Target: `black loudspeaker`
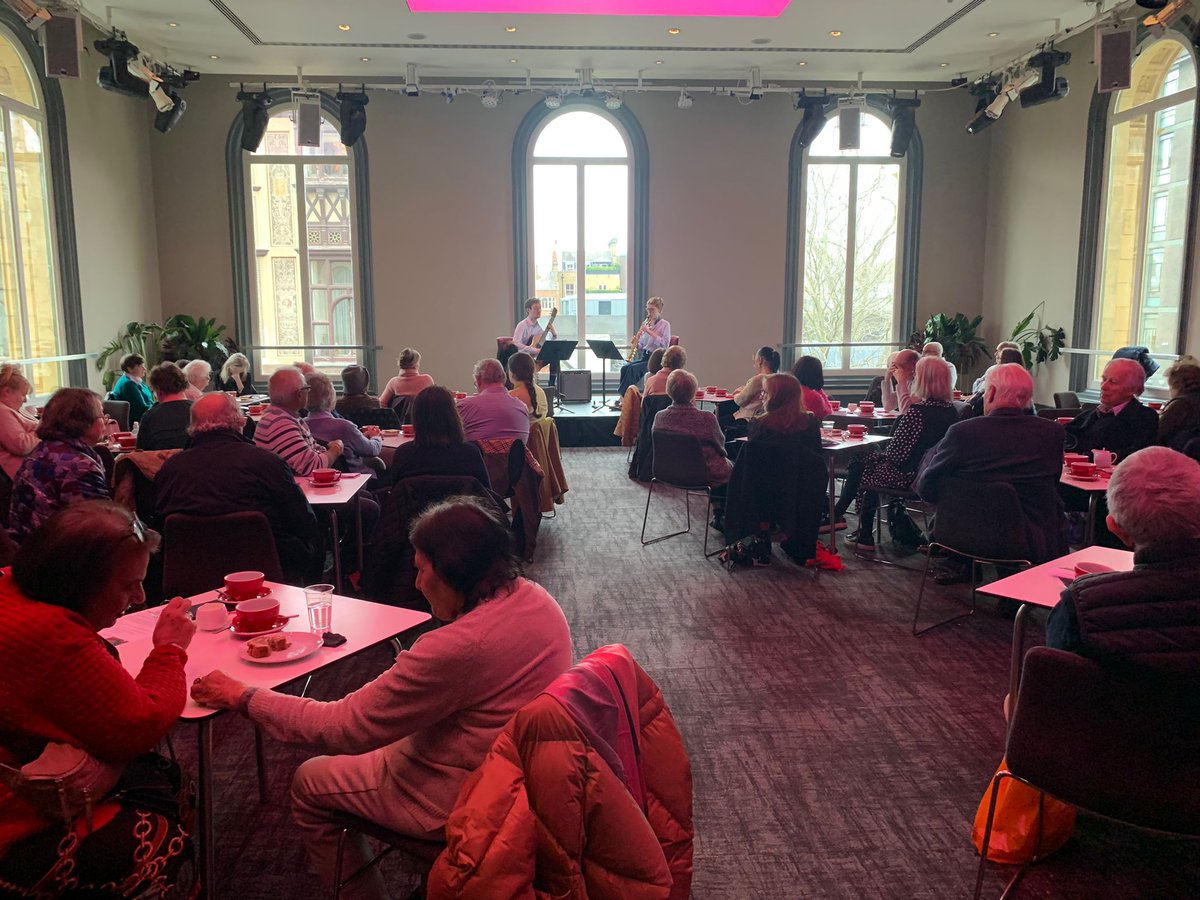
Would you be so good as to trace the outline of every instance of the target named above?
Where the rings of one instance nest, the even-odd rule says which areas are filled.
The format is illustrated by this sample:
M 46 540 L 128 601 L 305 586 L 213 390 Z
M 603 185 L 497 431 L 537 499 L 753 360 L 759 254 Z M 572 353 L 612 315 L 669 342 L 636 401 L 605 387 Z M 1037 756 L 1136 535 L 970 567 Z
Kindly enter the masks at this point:
M 40 31 L 43 44 L 46 76 L 54 78 L 65 78 L 78 79 L 81 75 L 80 65 L 82 45 L 81 19 L 75 12 L 56 11 Z
M 563 370 L 558 376 L 561 399 L 565 402 L 590 402 L 592 397 L 592 373 L 587 370 Z
M 1134 44 L 1134 32 L 1132 26 L 1122 28 L 1097 28 L 1095 35 L 1096 47 L 1095 51 L 1098 73 L 1097 92 L 1107 93 L 1131 87 L 1131 74 Z

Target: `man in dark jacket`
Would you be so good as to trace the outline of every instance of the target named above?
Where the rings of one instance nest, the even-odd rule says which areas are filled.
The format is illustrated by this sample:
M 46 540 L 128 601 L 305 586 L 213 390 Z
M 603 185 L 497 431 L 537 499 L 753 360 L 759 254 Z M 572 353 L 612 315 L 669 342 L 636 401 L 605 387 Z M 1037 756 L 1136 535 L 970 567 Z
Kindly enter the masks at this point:
M 1116 454 L 1120 461 L 1140 449 L 1156 444 L 1158 428 L 1158 413 L 1144 406 L 1137 399 L 1144 387 L 1145 373 L 1141 365 L 1131 359 L 1112 359 L 1103 370 L 1100 391 L 1100 403 L 1096 408 L 1082 413 L 1064 427 L 1067 435 L 1066 449 L 1086 454 L 1096 449 L 1106 449 Z
M 984 396 L 984 416 L 961 421 L 950 426 L 943 439 L 926 454 L 913 486 L 921 498 L 936 504 L 945 478 L 1008 483 L 1017 491 L 1023 514 L 1023 524 L 1033 563 L 1051 559 L 1064 553 L 1062 504 L 1057 489 L 1062 470 L 1063 428 L 1050 420 L 1024 415 L 1033 391 L 1033 377 L 1019 364 L 1004 364 L 992 368 Z M 966 577 L 955 569 L 937 575 L 939 583 L 953 583 Z M 952 546 L 954 535 L 943 535 Z
M 1047 645 L 1099 659 L 1119 660 L 1175 674 L 1200 676 L 1200 465 L 1180 453 L 1163 447 L 1151 447 L 1132 454 L 1115 469 L 1108 490 L 1108 529 L 1134 549 L 1134 570 L 1083 576 L 1070 584 L 1050 616 L 1047 627 Z
M 261 511 L 269 521 L 286 580 L 294 584 L 308 584 L 320 579 L 324 553 L 314 513 L 285 461 L 274 453 L 254 445 L 241 435 L 244 419 L 235 401 L 224 393 L 209 393 L 194 404 L 191 413 L 191 441 L 188 448 L 165 463 L 155 479 L 156 516 L 161 524 L 173 512 L 201 516 L 215 516 L 244 511 Z

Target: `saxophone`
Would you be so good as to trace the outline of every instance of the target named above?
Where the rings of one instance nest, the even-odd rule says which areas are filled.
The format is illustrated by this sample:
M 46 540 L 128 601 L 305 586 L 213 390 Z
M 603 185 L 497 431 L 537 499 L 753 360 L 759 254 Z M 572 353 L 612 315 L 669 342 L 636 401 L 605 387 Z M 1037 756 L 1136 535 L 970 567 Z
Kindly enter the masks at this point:
M 643 322 L 639 329 L 635 334 L 631 341 L 631 346 L 627 358 L 627 363 L 632 362 L 637 352 L 638 346 L 638 342 L 643 333 L 648 330 L 650 323 L 650 319 L 648 316 Z

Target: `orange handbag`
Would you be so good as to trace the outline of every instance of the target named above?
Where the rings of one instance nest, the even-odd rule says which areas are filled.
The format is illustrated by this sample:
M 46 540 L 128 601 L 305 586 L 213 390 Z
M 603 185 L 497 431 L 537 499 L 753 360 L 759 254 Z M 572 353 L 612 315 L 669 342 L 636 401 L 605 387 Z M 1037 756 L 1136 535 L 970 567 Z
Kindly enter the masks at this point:
M 1042 858 L 1062 847 L 1073 833 L 1076 816 L 1076 808 L 1053 798 L 1013 778 L 1005 778 L 999 788 L 987 855 L 988 860 L 999 863 L 1019 864 Z M 989 781 L 975 815 L 972 839 L 977 852 L 983 853 L 983 840 L 994 780 Z M 1039 799 L 1042 818 L 1040 849 L 1038 845 Z M 1006 763 L 1002 760 L 996 774 L 1007 771 Z

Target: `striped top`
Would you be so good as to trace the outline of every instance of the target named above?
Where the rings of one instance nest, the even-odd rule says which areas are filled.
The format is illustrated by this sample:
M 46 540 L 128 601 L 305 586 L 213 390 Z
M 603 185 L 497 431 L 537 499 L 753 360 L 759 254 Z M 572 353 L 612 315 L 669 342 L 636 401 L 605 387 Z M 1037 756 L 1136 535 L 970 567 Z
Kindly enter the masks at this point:
M 314 469 L 328 466 L 323 446 L 315 441 L 306 423 L 291 412 L 272 404 L 263 415 L 255 430 L 254 441 L 256 445 L 281 457 L 297 475 L 309 475 Z

